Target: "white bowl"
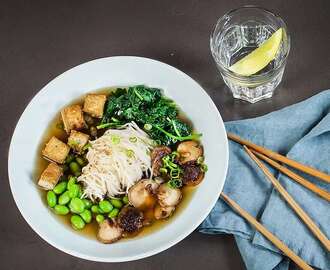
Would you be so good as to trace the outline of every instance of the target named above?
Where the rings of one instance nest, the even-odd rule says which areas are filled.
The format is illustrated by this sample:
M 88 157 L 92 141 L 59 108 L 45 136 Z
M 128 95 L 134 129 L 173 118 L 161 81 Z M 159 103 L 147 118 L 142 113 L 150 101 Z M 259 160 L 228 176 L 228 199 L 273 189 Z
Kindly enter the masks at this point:
M 214 206 L 223 187 L 227 170 L 228 156 L 228 149 L 226 133 L 222 119 L 215 105 L 200 85 L 184 73 L 173 67 L 157 61 L 145 58 L 124 56 L 125 57 L 112 57 L 99 59 L 82 64 L 65 72 L 46 85 L 32 100 L 26 108 L 18 122 L 10 144 L 8 163 L 9 180 L 12 193 L 18 208 L 29 225 L 46 241 L 58 249 L 75 256 L 89 260 L 107 262 L 119 262 L 140 259 L 160 252 L 172 246 L 190 234 L 206 217 Z M 41 139 L 49 123 L 62 107 L 83 94 L 103 87 L 135 85 L 142 84 L 163 89 L 166 95 L 174 100 L 188 116 L 198 131 L 203 133 L 202 140 L 205 151 L 206 162 L 209 170 L 188 204 L 173 221 L 164 226 L 159 230 L 145 236 L 109 245 L 104 244 L 75 232 L 62 223 L 44 204 L 35 181 L 32 176 L 35 168 L 36 157 Z

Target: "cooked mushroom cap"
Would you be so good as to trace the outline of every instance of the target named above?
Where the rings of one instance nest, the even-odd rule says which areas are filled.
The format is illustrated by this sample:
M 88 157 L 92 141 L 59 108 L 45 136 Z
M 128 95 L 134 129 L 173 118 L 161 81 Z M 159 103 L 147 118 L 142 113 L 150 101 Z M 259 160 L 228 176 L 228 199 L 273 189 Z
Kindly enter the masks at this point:
M 202 171 L 200 167 L 197 163 L 193 161 L 190 161 L 182 165 L 183 173 L 182 180 L 185 185 L 193 186 L 197 185 L 202 181 L 204 177 L 204 173 Z
M 164 183 L 158 188 L 157 193 L 158 203 L 163 207 L 176 206 L 180 201 L 182 197 L 182 194 L 180 189 L 176 188 L 172 188 L 166 183 Z
M 160 174 L 159 170 L 162 166 L 162 158 L 167 155 L 171 153 L 171 149 L 169 147 L 163 146 L 158 146 L 160 147 L 155 147 L 151 153 L 151 162 L 153 170 L 153 175 L 155 176 L 159 176 Z
M 159 185 L 159 184 L 154 181 L 150 179 L 143 179 L 138 182 L 130 188 L 128 192 L 128 196 L 130 204 L 139 209 L 142 210 L 146 209 L 151 208 L 155 205 L 156 199 L 154 194 Z
M 106 244 L 113 243 L 119 240 L 122 236 L 123 231 L 118 224 L 114 222 L 111 220 L 104 220 L 99 226 L 98 234 L 97 235 L 97 239 L 101 242 Z
M 162 207 L 158 203 L 154 209 L 154 215 L 155 219 L 159 220 L 160 219 L 164 219 L 170 216 L 171 216 L 175 209 L 175 207 L 174 206 Z
M 198 142 L 194 141 L 187 141 L 180 143 L 177 148 L 177 151 L 180 155 L 179 163 L 183 164 L 190 161 L 195 161 L 200 157 L 203 155 L 203 149 L 201 145 Z
M 143 218 L 143 213 L 136 208 L 129 206 L 125 206 L 121 211 L 119 215 L 118 220 L 119 225 L 125 232 L 130 233 L 134 233 L 138 231 L 143 226 L 143 222 L 144 216 Z

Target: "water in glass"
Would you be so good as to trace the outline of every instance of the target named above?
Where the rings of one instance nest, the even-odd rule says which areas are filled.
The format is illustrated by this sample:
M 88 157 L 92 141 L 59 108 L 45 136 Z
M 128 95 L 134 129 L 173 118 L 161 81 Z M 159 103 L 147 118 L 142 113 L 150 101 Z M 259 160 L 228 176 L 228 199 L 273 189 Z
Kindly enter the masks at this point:
M 287 29 L 282 19 L 270 12 L 256 7 L 244 7 L 229 12 L 219 20 L 212 34 L 210 43 L 212 54 L 223 78 L 226 84 L 233 93 L 234 98 L 242 99 L 253 103 L 266 98 L 270 98 L 278 84 L 281 82 L 290 45 Z M 278 51 L 274 59 L 268 65 L 258 72 L 249 76 L 242 76 L 229 70 L 229 67 L 253 51 L 269 38 L 279 28 L 284 29 L 282 40 Z

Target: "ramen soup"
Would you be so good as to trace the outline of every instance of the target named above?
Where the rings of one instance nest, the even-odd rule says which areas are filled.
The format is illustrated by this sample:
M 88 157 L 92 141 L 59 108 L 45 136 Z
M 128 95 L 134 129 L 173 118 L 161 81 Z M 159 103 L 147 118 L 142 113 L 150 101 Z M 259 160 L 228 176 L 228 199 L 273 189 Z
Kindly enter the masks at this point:
M 175 102 L 165 97 L 160 89 L 143 86 L 109 89 L 88 94 L 81 99 L 62 109 L 59 117 L 52 122 L 41 146 L 41 154 L 37 165 L 38 186 L 45 191 L 46 204 L 55 214 L 60 216 L 77 231 L 93 233 L 100 242 L 107 244 L 113 243 L 123 238 L 134 237 L 143 231 L 149 231 L 170 219 L 182 206 L 196 186 L 202 181 L 207 170 L 203 154 L 203 148 L 199 141 L 201 134 L 194 132 L 192 125 L 181 115 Z

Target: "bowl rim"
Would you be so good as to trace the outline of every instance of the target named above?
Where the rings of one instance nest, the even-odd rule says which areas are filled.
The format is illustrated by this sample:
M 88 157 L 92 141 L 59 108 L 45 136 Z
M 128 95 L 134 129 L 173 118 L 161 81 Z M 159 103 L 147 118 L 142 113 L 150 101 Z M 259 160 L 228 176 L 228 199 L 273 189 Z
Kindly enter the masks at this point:
M 209 101 L 208 105 L 213 107 L 214 111 L 217 112 L 216 117 L 220 120 L 220 124 L 223 131 L 226 132 L 225 126 L 219 111 L 211 98 L 203 88 L 197 82 L 184 72 L 166 63 L 149 58 L 136 56 L 113 56 L 109 57 L 104 57 L 95 59 L 82 63 L 70 68 L 52 79 L 39 90 L 30 100 L 19 117 L 12 134 L 8 151 L 8 161 L 7 165 L 8 179 L 11 193 L 14 199 L 16 206 L 24 219 L 35 232 L 46 242 L 57 249 L 76 257 L 91 261 L 104 262 L 126 262 L 145 258 L 159 253 L 173 246 L 191 234 L 203 221 L 209 214 L 219 198 L 214 199 L 205 210 L 203 215 L 199 216 L 188 229 L 177 237 L 156 248 L 146 252 L 135 255 L 123 256 L 116 258 L 106 258 L 86 255 L 74 250 L 66 248 L 66 247 L 57 243 L 50 237 L 38 230 L 34 224 L 35 223 L 30 216 L 23 212 L 13 191 L 13 174 L 11 170 L 14 144 L 17 131 L 19 126 L 22 125 L 22 119 L 24 114 L 30 107 L 34 105 L 34 100 L 48 89 L 46 87 L 68 73 L 80 68 L 84 65 L 86 65 L 100 61 L 109 61 L 120 58 L 127 61 L 134 60 L 139 60 L 152 62 L 159 65 L 163 65 L 185 77 L 185 79 L 190 80 L 197 85 L 200 89 L 201 94 L 205 96 Z M 228 141 L 227 137 L 225 135 L 224 144 L 224 171 L 222 184 L 219 185 L 219 196 L 224 186 L 228 169 L 229 156 Z

